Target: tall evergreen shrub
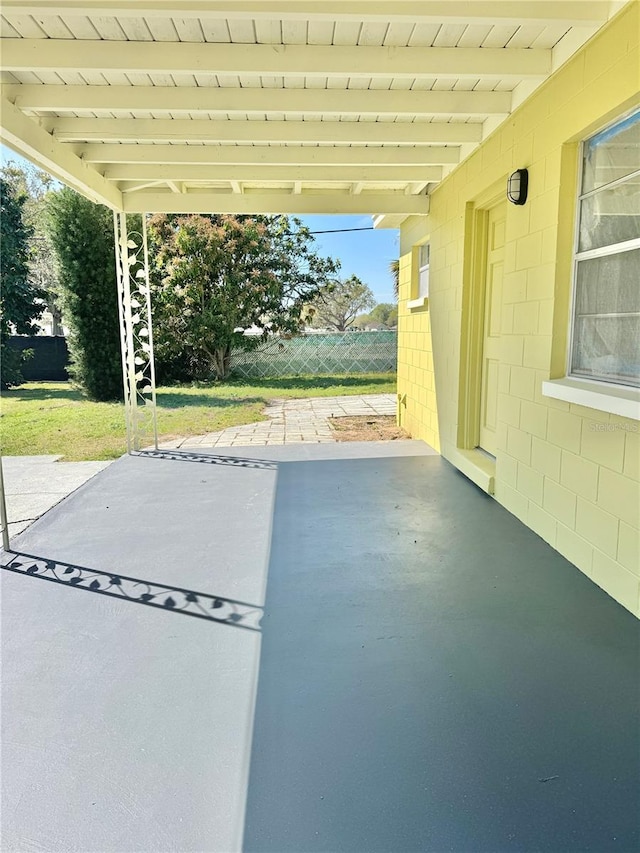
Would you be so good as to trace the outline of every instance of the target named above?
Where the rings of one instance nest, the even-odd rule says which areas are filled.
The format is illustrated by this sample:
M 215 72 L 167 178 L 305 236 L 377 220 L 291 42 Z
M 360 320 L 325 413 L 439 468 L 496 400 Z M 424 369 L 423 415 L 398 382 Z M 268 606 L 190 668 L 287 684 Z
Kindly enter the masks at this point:
M 113 226 L 113 217 L 111 211 L 86 199 L 67 187 L 51 194 L 48 200 L 48 226 L 59 267 L 59 281 L 63 314 L 69 329 L 70 375 L 92 400 L 110 400 L 122 398 L 123 394 Z

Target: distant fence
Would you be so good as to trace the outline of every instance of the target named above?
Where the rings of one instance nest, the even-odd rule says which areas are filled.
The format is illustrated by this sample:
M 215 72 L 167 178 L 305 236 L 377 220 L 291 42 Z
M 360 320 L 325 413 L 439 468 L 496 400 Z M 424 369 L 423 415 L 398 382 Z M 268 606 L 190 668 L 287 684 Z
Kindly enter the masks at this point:
M 231 365 L 234 375 L 246 378 L 270 378 L 293 375 L 350 374 L 382 372 L 395 372 L 397 368 L 397 331 L 373 331 L 307 335 L 286 339 L 276 337 L 267 341 L 256 350 L 249 352 L 236 351 L 232 355 Z M 17 350 L 34 349 L 34 357 L 24 364 L 22 371 L 26 381 L 63 381 L 68 379 L 67 368 L 69 358 L 67 342 L 63 336 L 11 336 L 8 345 Z
M 67 368 L 69 356 L 66 338 L 59 336 L 37 335 L 39 336 L 11 336 L 8 340 L 8 346 L 17 351 L 33 350 L 33 358 L 29 359 L 23 364 L 21 371 L 26 381 L 64 381 L 68 379 Z
M 231 357 L 231 369 L 235 375 L 249 379 L 268 378 L 279 376 L 298 376 L 302 374 L 317 375 L 331 373 L 380 373 L 395 372 L 397 366 L 398 332 L 336 332 L 335 334 L 319 335 L 305 335 L 287 340 L 283 338 L 273 338 L 251 352 L 234 352 Z
M 234 375 L 246 378 L 271 378 L 281 376 L 309 374 L 313 375 L 382 372 L 395 372 L 397 368 L 397 331 L 374 331 L 306 335 L 289 339 L 274 338 L 261 345 L 258 349 L 249 352 L 235 351 L 231 359 L 231 368 Z

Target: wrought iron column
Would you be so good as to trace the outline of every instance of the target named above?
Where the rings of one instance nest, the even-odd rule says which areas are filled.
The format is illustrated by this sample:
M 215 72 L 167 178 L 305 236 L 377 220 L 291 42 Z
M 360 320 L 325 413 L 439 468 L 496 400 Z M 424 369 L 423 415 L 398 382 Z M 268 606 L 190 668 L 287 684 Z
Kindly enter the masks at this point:
M 156 396 L 151 313 L 148 247 L 146 224 L 146 218 L 143 214 L 141 231 L 128 231 L 126 213 L 114 213 L 114 233 L 116 249 L 116 264 L 124 391 L 128 453 L 136 451 L 151 443 L 157 448 Z

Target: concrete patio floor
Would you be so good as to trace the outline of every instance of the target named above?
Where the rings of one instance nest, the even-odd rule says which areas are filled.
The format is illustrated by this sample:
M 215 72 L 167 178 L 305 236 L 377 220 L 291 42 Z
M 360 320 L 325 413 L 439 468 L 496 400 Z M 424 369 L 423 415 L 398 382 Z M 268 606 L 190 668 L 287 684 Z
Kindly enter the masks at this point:
M 637 621 L 533 533 L 420 442 L 325 444 L 205 451 L 171 451 L 121 458 L 16 537 L 2 561 L 3 705 L 2 725 L 3 851 L 208 851 L 359 851 L 629 851 L 638 849 L 640 762 L 638 675 L 640 630 Z
M 74 462 L 58 462 L 62 457 L 58 455 L 38 455 L 34 456 L 4 456 L 2 462 L 4 473 L 9 535 L 12 537 L 20 533 L 39 517 L 111 463 L 104 461 Z

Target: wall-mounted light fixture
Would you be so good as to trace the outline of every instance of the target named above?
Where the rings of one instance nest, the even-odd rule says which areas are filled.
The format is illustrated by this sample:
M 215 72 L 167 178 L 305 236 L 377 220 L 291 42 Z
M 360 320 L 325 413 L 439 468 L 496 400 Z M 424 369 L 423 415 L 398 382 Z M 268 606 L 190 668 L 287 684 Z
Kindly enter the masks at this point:
M 524 205 L 527 199 L 528 189 L 528 170 L 526 169 L 518 169 L 509 176 L 507 187 L 507 197 L 509 201 L 516 205 Z

